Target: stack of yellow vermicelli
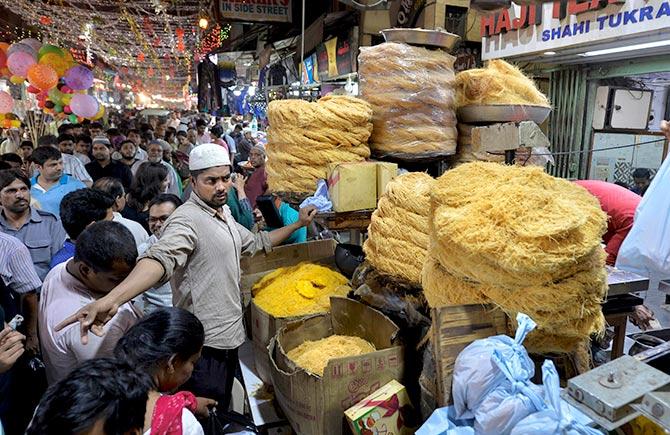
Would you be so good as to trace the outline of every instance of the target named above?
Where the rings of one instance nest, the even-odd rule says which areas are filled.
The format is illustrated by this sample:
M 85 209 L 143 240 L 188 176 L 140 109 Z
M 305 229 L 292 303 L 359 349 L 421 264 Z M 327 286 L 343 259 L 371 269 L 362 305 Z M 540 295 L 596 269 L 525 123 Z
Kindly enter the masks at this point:
M 600 305 L 607 288 L 601 237 L 606 229 L 607 219 L 596 199 L 578 185 L 547 175 L 542 169 L 500 165 L 496 163 L 467 163 L 446 173 L 436 181 L 431 197 L 431 236 L 433 240 L 424 272 L 424 291 L 430 282 L 431 292 L 446 300 L 487 300 L 494 303 L 511 315 L 520 311 L 530 315 L 538 324 L 538 329 L 529 336 L 528 348 L 537 351 L 569 351 L 574 344 L 603 329 L 604 321 Z
M 311 192 L 315 190 L 317 180 L 327 178 L 327 164 L 363 161 L 370 156 L 370 151 L 367 144 L 372 130 L 372 110 L 369 104 L 361 99 L 345 96 L 325 96 L 315 103 L 299 100 L 273 100 L 268 107 L 268 117 L 269 121 L 267 150 L 268 160 L 266 168 L 269 186 L 273 191 L 290 192 Z
M 376 350 L 374 345 L 367 341 L 359 337 L 338 335 L 334 335 L 323 339 L 315 341 L 307 341 L 301 344 L 287 353 L 288 358 L 301 367 L 312 373 L 322 376 L 327 365 L 330 360 L 350 356 L 355 356 L 373 352 Z
M 477 104 L 486 105 L 531 105 L 550 106 L 550 102 L 544 94 L 538 90 L 533 80 L 524 75 L 518 68 L 502 60 L 490 60 L 485 68 L 465 70 L 456 75 L 456 102 L 458 107 Z
M 368 238 L 364 245 L 366 259 L 381 273 L 399 277 L 413 284 L 421 285 L 421 272 L 425 259 L 429 241 L 428 232 L 428 219 L 430 204 L 430 192 L 435 180 L 425 173 L 415 172 L 401 175 L 389 182 L 383 195 L 379 200 L 378 207 L 373 214 L 368 231 Z

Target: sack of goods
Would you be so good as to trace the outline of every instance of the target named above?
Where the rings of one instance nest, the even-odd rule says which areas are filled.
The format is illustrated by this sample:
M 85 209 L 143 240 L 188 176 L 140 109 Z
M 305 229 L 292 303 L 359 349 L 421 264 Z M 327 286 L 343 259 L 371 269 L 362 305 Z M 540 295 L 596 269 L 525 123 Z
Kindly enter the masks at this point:
M 372 215 L 371 223 L 368 229 L 368 237 L 364 245 L 365 257 L 379 272 L 401 278 L 417 286 L 421 285 L 421 271 L 425 260 L 429 242 L 428 231 L 428 223 L 430 203 L 430 193 L 435 179 L 425 173 L 415 172 L 400 175 L 387 184 L 386 191 L 380 199 L 377 208 Z
M 252 291 L 254 303 L 271 315 L 281 318 L 308 315 L 327 312 L 330 310 L 330 296 L 346 296 L 350 289 L 347 285 L 348 279 L 339 273 L 320 265 L 309 263 L 302 263 L 296 266 L 279 268 L 266 275 L 253 286 Z
M 456 99 L 457 107 L 472 105 L 536 105 L 549 107 L 550 103 L 546 96 L 539 91 L 534 81 L 526 76 L 516 67 L 502 60 L 490 60 L 486 68 L 466 70 L 456 75 Z
M 372 105 L 374 129 L 371 139 L 371 147 L 375 154 L 384 155 L 397 153 L 408 154 L 419 154 L 434 153 L 453 154 L 456 149 L 457 133 L 456 124 L 454 83 L 455 77 L 453 69 L 454 57 L 440 50 L 434 50 L 398 43 L 387 42 L 371 47 L 361 47 L 359 57 L 359 71 L 361 96 Z
M 604 326 L 601 304 L 607 289 L 604 252 L 601 246 L 601 237 L 607 229 L 607 218 L 596 198 L 575 184 L 546 174 L 541 168 L 508 166 L 495 163 L 478 162 L 461 165 L 437 179 L 431 194 L 430 235 L 432 242 L 423 276 L 424 289 L 428 301 L 432 306 L 430 295 L 452 304 L 464 303 L 463 299 L 495 303 L 511 316 L 523 311 L 537 322 L 538 329 L 529 335 L 526 346 L 536 352 L 571 351 L 592 333 L 601 332 Z
M 363 161 L 370 156 L 368 140 L 372 131 L 372 109 L 368 103 L 360 99 L 347 96 L 327 96 L 314 103 L 301 100 L 278 100 L 270 102 L 268 109 L 269 122 L 267 151 L 268 159 L 266 170 L 270 189 L 276 192 L 313 192 L 319 179 L 327 179 L 327 165 L 332 164 Z

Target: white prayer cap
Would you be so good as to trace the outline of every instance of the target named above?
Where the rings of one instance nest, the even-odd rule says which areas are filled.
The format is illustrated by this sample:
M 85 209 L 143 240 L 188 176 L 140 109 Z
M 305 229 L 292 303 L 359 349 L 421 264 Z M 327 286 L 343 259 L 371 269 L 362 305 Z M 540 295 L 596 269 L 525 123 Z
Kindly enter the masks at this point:
M 225 147 L 212 143 L 207 143 L 195 147 L 191 152 L 189 156 L 189 170 L 199 170 L 211 168 L 213 167 L 231 165 L 229 154 Z

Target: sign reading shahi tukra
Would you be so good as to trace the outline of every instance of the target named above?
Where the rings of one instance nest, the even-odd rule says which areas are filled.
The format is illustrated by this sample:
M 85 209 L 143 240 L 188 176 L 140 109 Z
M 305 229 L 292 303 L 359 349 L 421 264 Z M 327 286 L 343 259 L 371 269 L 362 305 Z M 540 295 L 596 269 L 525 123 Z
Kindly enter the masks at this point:
M 662 32 L 668 32 L 670 38 L 670 0 L 558 0 L 548 3 L 525 5 L 515 5 L 502 11 L 482 16 L 480 22 L 480 31 L 482 38 L 482 56 L 484 60 L 533 54 L 565 48 L 574 48 L 612 41 L 625 41 L 633 37 Z
M 217 21 L 228 20 L 247 22 L 264 22 L 268 21 L 281 22 L 291 22 L 292 18 L 292 0 L 213 0 L 212 9 L 215 17 Z

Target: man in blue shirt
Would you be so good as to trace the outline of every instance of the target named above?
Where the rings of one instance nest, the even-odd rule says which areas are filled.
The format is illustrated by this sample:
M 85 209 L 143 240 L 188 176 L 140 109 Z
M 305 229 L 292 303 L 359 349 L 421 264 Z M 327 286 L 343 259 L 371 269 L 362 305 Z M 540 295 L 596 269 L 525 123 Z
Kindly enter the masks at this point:
M 31 160 L 35 165 L 39 174 L 31 179 L 31 196 L 38 203 L 41 210 L 49 212 L 59 217 L 59 211 L 61 200 L 67 193 L 87 187 L 82 182 L 68 175 L 63 173 L 63 163 L 61 151 L 51 147 L 38 147 L 31 156 Z

